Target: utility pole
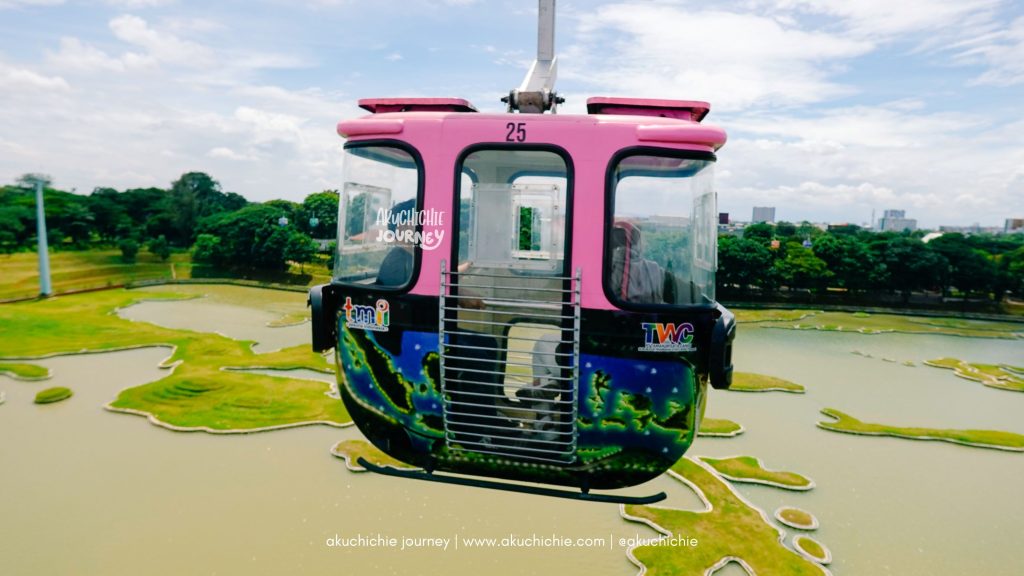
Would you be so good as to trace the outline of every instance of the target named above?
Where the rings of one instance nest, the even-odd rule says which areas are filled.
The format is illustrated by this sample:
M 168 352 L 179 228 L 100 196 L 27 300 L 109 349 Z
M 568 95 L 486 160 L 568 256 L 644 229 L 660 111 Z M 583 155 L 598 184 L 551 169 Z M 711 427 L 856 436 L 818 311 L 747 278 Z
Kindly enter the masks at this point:
M 35 188 L 37 213 L 37 226 L 38 248 L 39 270 L 40 296 L 45 297 L 52 295 L 48 249 L 47 235 L 43 194 L 44 182 L 42 178 L 35 177 L 33 180 Z

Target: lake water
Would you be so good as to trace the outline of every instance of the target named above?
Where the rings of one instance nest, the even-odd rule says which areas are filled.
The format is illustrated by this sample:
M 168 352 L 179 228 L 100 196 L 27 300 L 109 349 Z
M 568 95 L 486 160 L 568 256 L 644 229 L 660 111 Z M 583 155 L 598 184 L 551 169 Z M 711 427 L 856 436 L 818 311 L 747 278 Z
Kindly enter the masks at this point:
M 149 424 L 144 418 L 107 412 L 102 408 L 120 389 L 161 378 L 166 372 L 155 367 L 170 352 L 165 347 L 43 360 L 55 377 L 41 383 L 0 378 L 7 400 L 0 409 L 0 574 L 248 574 L 321 573 L 446 574 L 637 574 L 617 540 L 655 532 L 620 519 L 616 506 L 567 501 L 350 473 L 328 450 L 340 440 L 359 437 L 357 430 L 316 426 L 249 435 L 224 436 L 172 432 Z M 734 439 L 699 438 L 689 453 L 713 456 L 748 454 L 761 457 L 768 467 L 796 471 L 812 477 L 819 486 L 806 494 L 739 484 L 740 491 L 770 514 L 780 505 L 793 505 L 812 511 L 823 525 L 814 536 L 833 550 L 835 574 L 1017 574 L 1024 571 L 1018 549 L 1024 530 L 1024 503 L 1018 494 L 1024 474 L 1024 454 L 884 438 L 863 438 L 817 430 L 820 407 L 834 407 L 866 421 L 958 428 L 990 428 L 1024 433 L 1024 394 L 994 390 L 956 377 L 950 371 L 885 362 L 880 357 L 915 361 L 949 355 L 972 361 L 1022 361 L 1024 342 L 929 336 L 865 335 L 758 329 L 743 324 L 735 352 L 738 369 L 780 376 L 806 385 L 807 395 L 712 392 L 707 413 L 743 423 L 748 432 Z M 264 317 L 248 308 L 198 300 L 177 303 L 149 302 L 122 311 L 125 316 L 178 328 L 221 331 L 233 337 L 260 341 L 263 350 L 304 343 L 308 329 L 268 328 Z M 336 535 L 342 538 L 504 538 L 511 535 L 605 540 L 581 547 L 438 548 L 330 547 L 325 542 Z M 664 477 L 627 493 L 669 492 L 668 506 L 701 509 L 699 501 L 684 485 Z M 31 403 L 35 391 L 62 384 L 76 392 L 71 400 L 43 407 Z M 855 349 L 877 356 L 869 359 L 850 353 Z

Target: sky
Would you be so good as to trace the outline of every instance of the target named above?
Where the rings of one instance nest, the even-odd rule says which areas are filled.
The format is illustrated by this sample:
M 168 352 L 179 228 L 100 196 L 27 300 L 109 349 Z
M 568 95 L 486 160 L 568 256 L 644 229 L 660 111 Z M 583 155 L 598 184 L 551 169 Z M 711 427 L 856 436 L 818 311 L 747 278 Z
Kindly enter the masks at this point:
M 594 95 L 704 100 L 712 104 L 706 121 L 726 128 L 730 141 L 718 152 L 717 183 L 720 210 L 749 221 L 753 206 L 775 206 L 777 220 L 868 223 L 874 210 L 902 209 L 922 226 L 965 225 L 1001 226 L 1006 217 L 1024 217 L 1024 0 L 842 0 L 608 1 L 558 0 L 556 30 L 559 75 L 556 89 L 567 99 L 559 113 L 585 113 L 585 99 Z M 86 194 L 96 188 L 166 187 L 185 171 L 205 171 L 229 190 L 256 201 L 280 198 L 298 201 L 314 191 L 340 188 L 343 140 L 334 132 L 338 120 L 364 115 L 355 104 L 359 98 L 395 96 L 456 96 L 468 99 L 484 112 L 504 111 L 499 98 L 520 83 L 537 49 L 535 0 L 289 0 L 196 2 L 185 0 L 0 0 L 0 183 L 11 183 L 27 171 L 50 174 L 56 187 Z

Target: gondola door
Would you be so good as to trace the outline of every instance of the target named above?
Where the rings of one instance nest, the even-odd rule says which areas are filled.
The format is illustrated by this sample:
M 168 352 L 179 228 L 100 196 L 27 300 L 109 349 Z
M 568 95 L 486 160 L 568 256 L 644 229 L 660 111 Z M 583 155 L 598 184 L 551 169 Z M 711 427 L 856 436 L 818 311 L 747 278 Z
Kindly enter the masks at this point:
M 455 234 L 451 259 L 442 264 L 439 330 L 444 406 L 445 442 L 449 453 L 477 457 L 504 457 L 527 462 L 563 465 L 575 462 L 577 439 L 576 415 L 579 366 L 579 275 L 571 273 L 567 240 L 571 171 L 565 155 L 553 149 L 480 148 L 464 153 L 459 164 Z

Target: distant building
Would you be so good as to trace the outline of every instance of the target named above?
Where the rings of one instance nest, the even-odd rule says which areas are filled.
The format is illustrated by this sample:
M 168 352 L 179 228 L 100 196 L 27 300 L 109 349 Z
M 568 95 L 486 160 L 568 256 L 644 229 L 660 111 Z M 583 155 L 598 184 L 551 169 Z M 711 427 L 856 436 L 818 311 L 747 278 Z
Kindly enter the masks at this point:
M 906 218 L 904 210 L 884 210 L 883 217 L 879 220 L 878 229 L 881 231 L 901 232 L 906 230 L 913 231 L 917 229 L 917 224 L 916 219 Z
M 725 213 L 723 212 L 718 214 L 718 223 L 721 225 L 728 225 L 729 223 L 729 213 Z
M 1009 218 L 1005 220 L 1003 232 L 1006 233 L 1020 233 L 1024 232 L 1024 218 Z
M 753 207 L 752 223 L 775 223 L 775 207 L 757 207 Z

